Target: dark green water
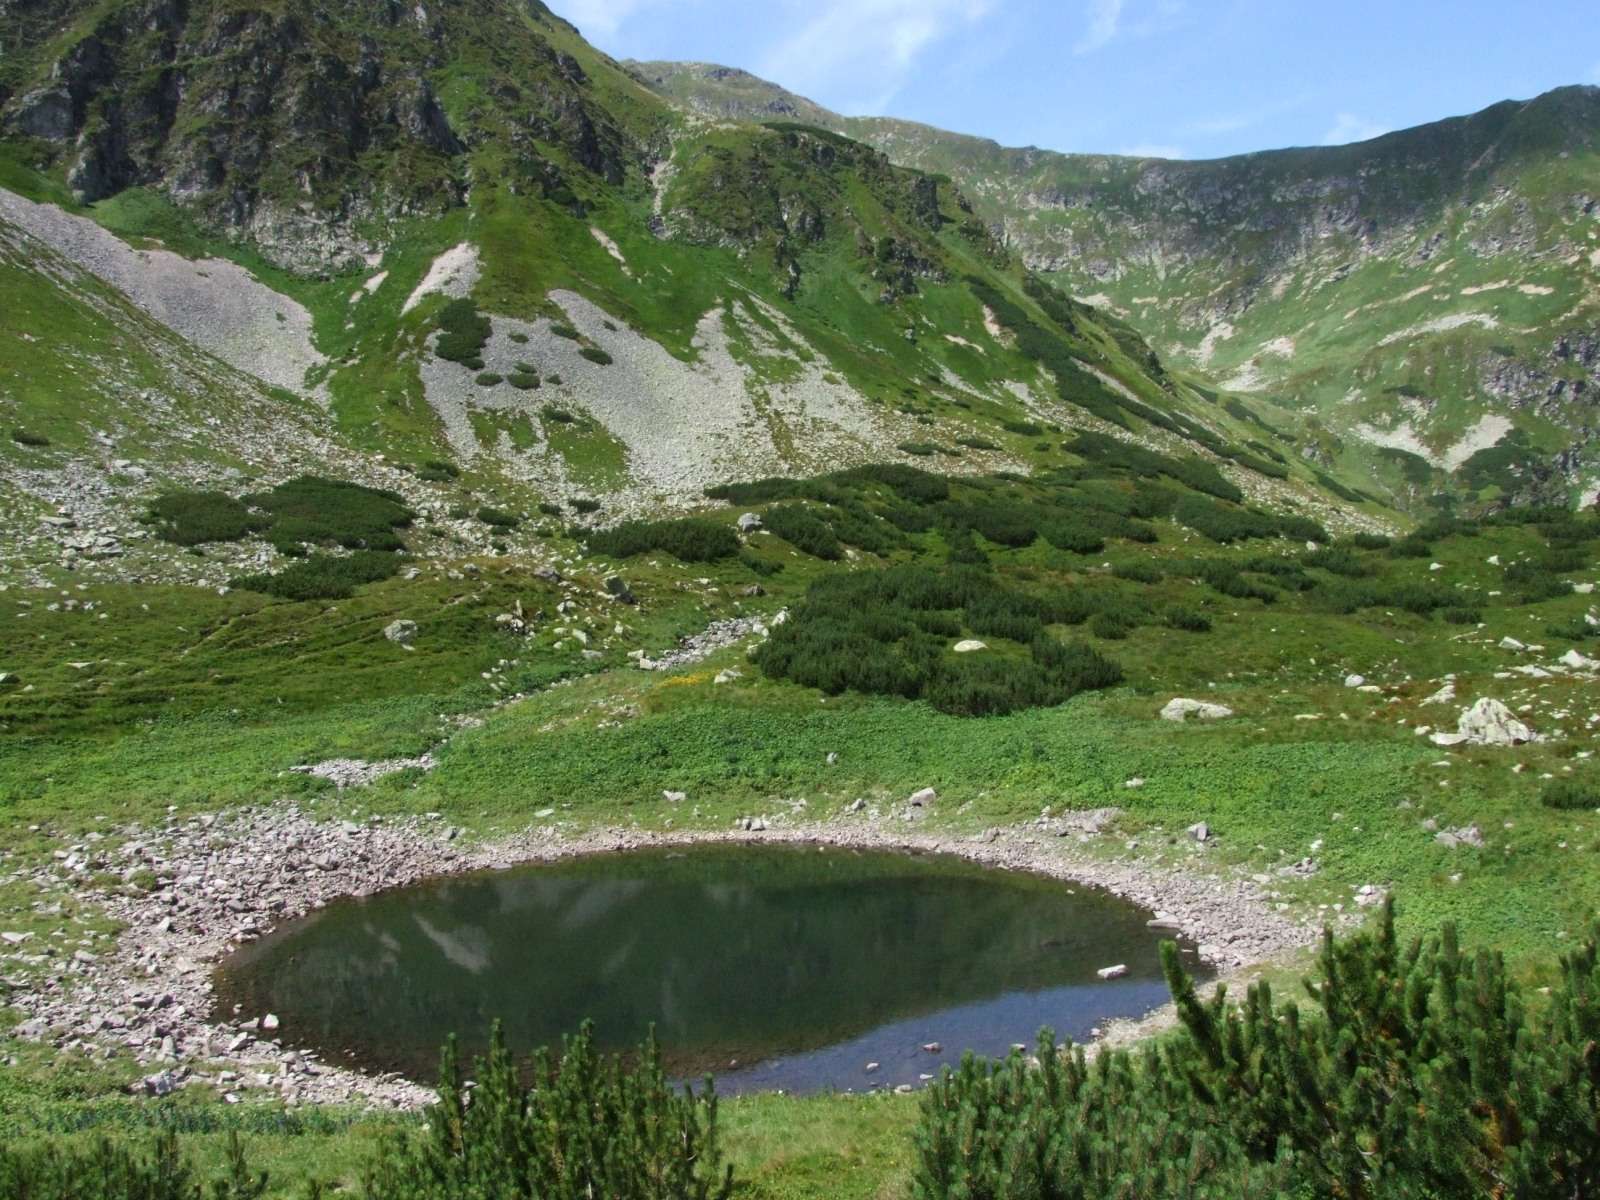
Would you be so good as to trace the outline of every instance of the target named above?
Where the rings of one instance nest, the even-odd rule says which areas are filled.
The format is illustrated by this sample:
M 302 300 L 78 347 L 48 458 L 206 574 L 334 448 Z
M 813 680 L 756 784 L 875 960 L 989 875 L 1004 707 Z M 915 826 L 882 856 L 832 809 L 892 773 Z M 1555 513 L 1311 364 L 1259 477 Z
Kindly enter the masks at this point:
M 455 1030 L 468 1050 L 481 1047 L 492 1019 L 502 1019 L 514 1050 L 554 1043 L 591 1017 L 603 1045 L 634 1046 L 654 1023 L 671 1072 L 682 1077 L 715 1071 L 721 1090 L 859 1088 L 914 1082 L 967 1049 L 998 1055 L 1047 1026 L 1080 1039 L 1109 1016 L 1138 1016 L 1166 1000 L 1148 913 L 1114 897 L 1030 875 L 984 869 L 952 858 L 800 847 L 718 847 L 613 854 L 444 879 L 331 906 L 239 951 L 217 972 L 218 1011 L 248 1017 L 276 1013 L 284 1040 L 363 1066 L 432 1080 L 442 1039 Z M 1130 968 L 1122 979 L 1100 980 L 1095 970 L 1119 962 Z

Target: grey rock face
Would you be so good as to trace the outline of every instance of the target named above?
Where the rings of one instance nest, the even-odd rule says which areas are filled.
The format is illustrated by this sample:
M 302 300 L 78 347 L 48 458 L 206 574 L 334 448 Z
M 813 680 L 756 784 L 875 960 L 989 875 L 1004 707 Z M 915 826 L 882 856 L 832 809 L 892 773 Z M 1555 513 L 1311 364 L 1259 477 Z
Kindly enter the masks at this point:
M 57 87 L 37 90 L 29 93 L 17 101 L 10 125 L 23 135 L 57 143 L 68 141 L 72 136 L 74 121 L 72 98 L 66 89 Z

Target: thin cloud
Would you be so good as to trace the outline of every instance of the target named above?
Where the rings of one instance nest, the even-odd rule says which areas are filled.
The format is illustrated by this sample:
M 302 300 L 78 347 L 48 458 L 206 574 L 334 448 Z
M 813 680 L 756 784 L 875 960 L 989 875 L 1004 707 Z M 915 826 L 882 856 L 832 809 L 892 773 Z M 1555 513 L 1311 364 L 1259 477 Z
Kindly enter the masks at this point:
M 626 20 L 645 6 L 648 0 L 558 0 L 559 15 L 573 24 L 586 36 L 615 34 Z
M 1323 137 L 1322 145 L 1341 145 L 1369 140 L 1392 131 L 1390 126 L 1375 122 L 1348 112 L 1342 112 L 1337 115 L 1334 124 Z
M 1088 27 L 1083 36 L 1073 47 L 1074 54 L 1082 56 L 1097 51 L 1110 43 L 1117 35 L 1124 7 L 1124 0 L 1089 0 L 1088 9 L 1089 18 Z
M 1187 157 L 1186 151 L 1179 145 L 1156 143 L 1140 143 L 1120 150 L 1121 154 L 1128 157 L 1162 159 L 1183 159 Z
M 760 72 L 792 88 L 849 110 L 874 112 L 883 108 L 905 83 L 916 60 L 926 48 L 960 30 L 975 25 L 991 12 L 992 0 L 829 0 L 821 5 L 808 6 L 806 22 L 766 54 L 759 66 Z

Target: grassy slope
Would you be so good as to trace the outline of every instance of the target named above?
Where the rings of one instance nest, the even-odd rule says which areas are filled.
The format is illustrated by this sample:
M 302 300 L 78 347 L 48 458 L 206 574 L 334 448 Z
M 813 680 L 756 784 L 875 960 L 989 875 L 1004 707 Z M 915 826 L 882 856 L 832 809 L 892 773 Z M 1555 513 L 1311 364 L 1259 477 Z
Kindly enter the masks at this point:
M 1007 149 L 989 141 L 888 118 L 844 118 L 747 75 L 708 76 L 698 64 L 643 63 L 635 71 L 661 93 L 702 112 L 765 119 L 773 105 L 881 148 L 895 161 L 951 176 L 1030 261 L 1045 264 L 1065 291 L 1102 297 L 1179 365 L 1223 319 L 1236 329 L 1189 369 L 1214 384 L 1246 380 L 1252 365 L 1257 403 L 1282 406 L 1277 422 L 1302 433 L 1350 478 L 1378 482 L 1393 501 L 1414 508 L 1425 495 L 1447 487 L 1488 500 L 1529 485 L 1527 470 L 1485 482 L 1439 472 L 1423 486 L 1407 479 L 1405 464 L 1353 435 L 1362 422 L 1384 429 L 1409 416 L 1428 449 L 1443 453 L 1486 411 L 1508 415 L 1527 435 L 1533 462 L 1566 448 L 1588 425 L 1580 406 L 1514 410 L 1482 389 L 1481 361 L 1499 355 L 1551 370 L 1548 354 L 1555 335 L 1593 327 L 1600 298 L 1600 266 L 1591 259 L 1600 231 L 1581 209 L 1600 164 L 1595 89 L 1570 88 L 1348 147 L 1276 151 L 1211 162 L 1188 163 Z M 1489 316 L 1501 327 L 1470 326 L 1381 345 L 1383 339 L 1429 320 L 1468 313 Z M 1414 389 L 1428 404 L 1421 421 L 1401 404 L 1400 388 Z M 1267 349 L 1284 337 L 1295 341 L 1292 357 Z M 1473 295 L 1466 290 L 1503 282 L 1507 287 Z M 1426 284 L 1428 295 L 1397 301 Z
M 1275 548 L 1268 542 L 1221 550 L 1165 524 L 1160 544 L 1083 557 L 1042 547 L 993 552 L 1002 575 L 1033 584 L 1129 589 L 1157 607 L 1179 601 L 1213 616 L 1210 634 L 1148 626 L 1100 647 L 1127 668 L 1125 686 L 1057 708 L 976 721 L 938 715 L 916 702 L 818 693 L 760 677 L 732 650 L 665 676 L 623 666 L 629 646 L 658 647 L 718 616 L 791 603 L 810 580 L 837 569 L 758 537 L 759 556 L 786 569 L 762 580 L 771 595 L 752 602 L 736 594 L 756 577 L 744 564 L 624 563 L 642 606 L 611 610 L 588 577 L 575 619 L 593 629 L 605 658 L 590 664 L 546 627 L 528 643 L 494 632 L 493 614 L 521 598 L 527 610 L 551 606 L 555 593 L 513 563 L 483 562 L 481 574 L 453 580 L 439 570 L 371 586 L 347 602 L 294 604 L 173 589 L 117 587 L 79 592 L 112 616 L 47 610 L 52 593 L 9 594 L 0 610 L 0 639 L 30 691 L 0 698 L 0 825 L 14 862 L 34 862 L 84 830 L 284 796 L 364 812 L 438 811 L 481 837 L 517 830 L 548 804 L 574 829 L 621 824 L 723 827 L 738 814 L 782 812 L 803 799 L 808 817 L 827 817 L 860 795 L 886 804 L 932 782 L 942 795 L 933 826 L 956 835 L 1031 820 L 1040 810 L 1120 805 L 1128 815 L 1101 852 L 1177 863 L 1250 875 L 1314 855 L 1322 869 L 1308 880 L 1272 879 L 1284 902 L 1304 911 L 1345 903 L 1362 883 L 1393 886 L 1412 932 L 1454 919 L 1541 979 L 1556 945 L 1600 904 L 1594 814 L 1549 812 L 1536 803 L 1542 774 L 1594 771 L 1576 755 L 1587 742 L 1583 683 L 1493 679 L 1518 658 L 1494 647 L 1507 634 L 1563 650 L 1544 630 L 1580 619 L 1589 598 L 1573 595 L 1525 607 L 1488 593 L 1504 590 L 1503 563 L 1543 550 L 1531 529 L 1499 527 L 1434 542 L 1432 560 L 1362 556 L 1390 581 L 1438 579 L 1484 607 L 1482 630 L 1379 609 L 1342 617 L 1288 594 L 1273 606 L 1221 597 L 1180 573 L 1155 584 L 1116 583 L 1096 568 L 1105 561 L 1247 558 Z M 883 1195 L 901 1175 L 913 1100 L 767 1097 L 728 1104 L 731 1146 L 759 1196 Z M 47 1065 L 30 1050 L 3 1080 L 13 1129 L 142 1128 L 157 1110 L 110 1095 L 126 1065 Z M 229 1111 L 184 1098 L 181 1123 L 203 1131 L 242 1127 L 286 1183 L 307 1170 L 349 1178 L 375 1125 L 331 1113 L 281 1119 L 254 1103 Z M 1568 735 L 1536 747 L 1441 753 L 1409 726 L 1444 723 L 1457 709 L 1419 706 L 1445 672 L 1456 673 L 1461 704 L 1482 693 L 1532 703 L 1535 728 Z M 452 717 L 476 712 L 485 724 L 453 734 L 430 775 L 403 774 L 343 796 L 286 769 L 324 756 L 414 754 L 437 743 Z M 92 906 L 53 920 L 32 913 L 30 887 L 0 888 L 0 923 L 55 939 L 108 933 Z M 1153 713 L 1172 694 L 1205 695 L 1242 714 L 1217 726 L 1168 725 Z M 1419 824 L 1424 816 L 1484 829 L 1486 849 L 1446 851 Z M 413 654 L 382 640 L 382 624 L 406 614 L 423 622 Z M 1177 832 L 1203 818 L 1218 836 L 1204 853 Z M 1344 688 L 1348 670 L 1392 687 L 1379 697 Z M 660 802 L 666 787 L 688 791 L 688 808 Z M 723 666 L 745 667 L 738 683 L 712 684 Z M 509 691 L 533 691 L 526 701 L 491 707 Z M 570 687 L 537 690 L 563 674 L 579 677 Z M 619 617 L 637 632 L 606 635 Z

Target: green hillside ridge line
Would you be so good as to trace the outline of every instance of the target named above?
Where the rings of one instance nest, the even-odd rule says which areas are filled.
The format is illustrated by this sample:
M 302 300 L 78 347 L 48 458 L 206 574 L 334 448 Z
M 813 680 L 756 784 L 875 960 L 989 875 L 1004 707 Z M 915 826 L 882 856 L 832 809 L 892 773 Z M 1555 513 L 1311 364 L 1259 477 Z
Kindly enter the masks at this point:
M 1578 85 L 1349 146 L 1279 150 L 1194 162 L 1018 149 L 897 119 L 840 116 L 744 72 L 707 64 L 629 63 L 638 78 L 694 111 L 750 120 L 802 120 L 867 141 L 903 163 L 948 176 L 973 197 L 977 214 L 1026 261 L 1065 289 L 1124 315 L 1170 358 L 1217 385 L 1248 392 L 1335 427 L 1337 439 L 1315 450 L 1323 467 L 1342 463 L 1353 477 L 1381 479 L 1393 500 L 1410 508 L 1441 486 L 1491 500 L 1507 494 L 1567 500 L 1594 489 L 1595 471 L 1586 398 L 1597 385 L 1593 329 L 1600 316 L 1600 235 L 1592 186 L 1600 161 L 1600 88 Z M 1464 429 L 1485 414 L 1504 416 L 1546 454 L 1527 454 L 1487 488 L 1469 486 L 1453 463 L 1423 492 L 1372 445 L 1386 431 L 1442 465 Z M 1428 402 L 1422 417 L 1395 403 L 1395 389 L 1411 387 Z

